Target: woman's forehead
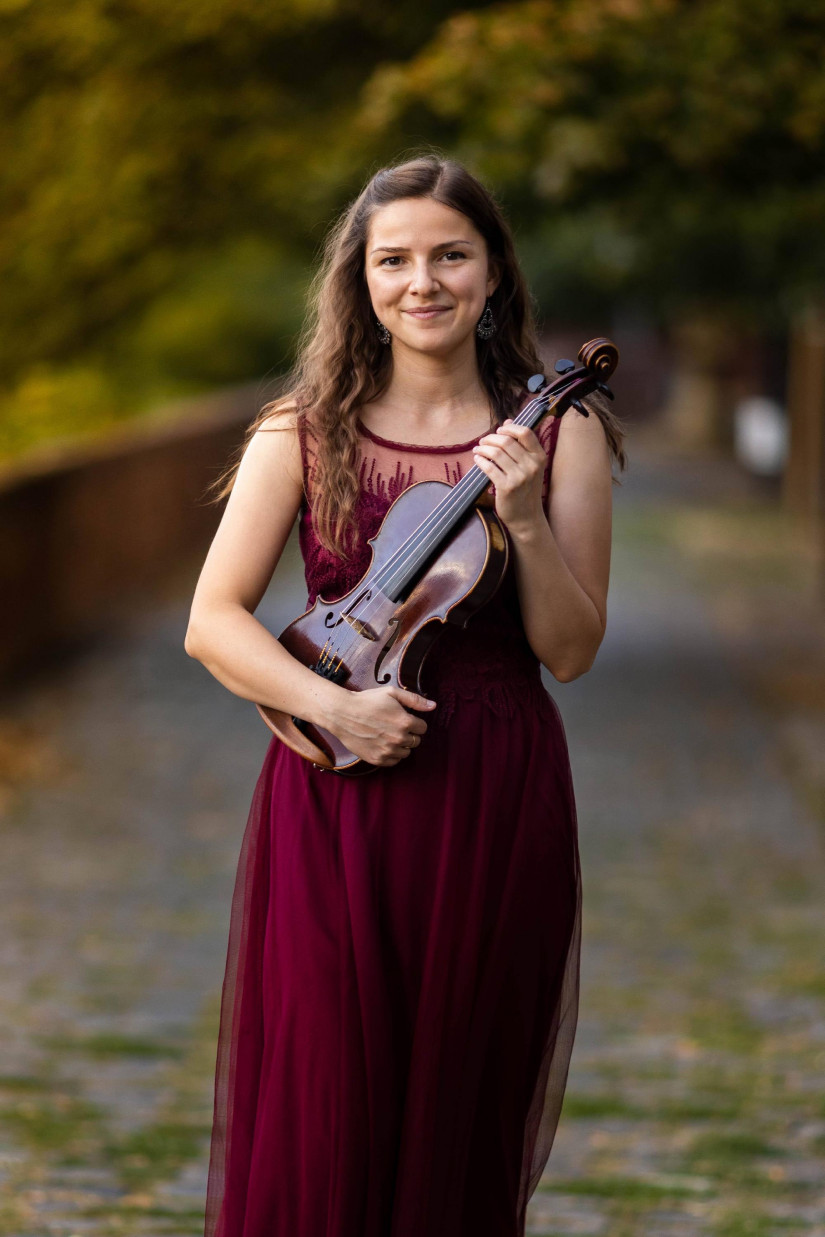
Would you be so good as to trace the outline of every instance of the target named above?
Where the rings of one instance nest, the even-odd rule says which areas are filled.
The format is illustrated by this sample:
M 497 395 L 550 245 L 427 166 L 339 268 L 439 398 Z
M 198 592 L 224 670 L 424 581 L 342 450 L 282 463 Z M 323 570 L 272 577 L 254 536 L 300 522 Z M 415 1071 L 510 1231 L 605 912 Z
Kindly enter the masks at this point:
M 378 208 L 372 215 L 367 232 L 367 250 L 384 246 L 401 249 L 428 248 L 444 244 L 460 243 L 484 245 L 483 237 L 466 215 L 432 198 L 418 197 L 397 200 Z

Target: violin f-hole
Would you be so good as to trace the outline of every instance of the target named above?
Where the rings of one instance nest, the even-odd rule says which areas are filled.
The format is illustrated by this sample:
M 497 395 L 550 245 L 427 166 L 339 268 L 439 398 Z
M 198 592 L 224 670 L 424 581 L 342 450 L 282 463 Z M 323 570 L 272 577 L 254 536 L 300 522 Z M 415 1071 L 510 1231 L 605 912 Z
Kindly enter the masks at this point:
M 384 661 L 394 644 L 398 636 L 399 630 L 398 625 L 399 621 L 398 617 L 389 618 L 388 625 L 393 629 L 378 657 L 375 664 L 374 670 L 374 674 L 376 681 L 383 685 L 391 680 L 391 675 L 389 672 L 382 677 L 384 678 L 379 678 L 379 672 Z

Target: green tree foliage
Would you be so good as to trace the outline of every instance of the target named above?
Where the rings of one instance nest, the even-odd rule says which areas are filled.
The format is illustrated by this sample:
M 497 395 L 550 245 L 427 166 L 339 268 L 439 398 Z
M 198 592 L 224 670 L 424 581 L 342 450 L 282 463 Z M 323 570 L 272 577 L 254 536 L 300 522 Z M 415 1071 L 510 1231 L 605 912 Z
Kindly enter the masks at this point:
M 377 162 L 429 142 L 452 151 L 489 179 L 518 225 L 521 249 L 545 311 L 603 311 L 618 297 L 633 296 L 668 316 L 695 300 L 734 303 L 762 321 L 781 317 L 825 277 L 825 74 L 825 11 L 820 0 L 516 0 L 499 4 L 408 0 L 102 0 L 6 0 L 0 8 L 0 140 L 6 153 L 0 177 L 0 454 L 57 431 L 81 432 L 164 397 L 281 368 L 299 320 L 307 273 L 327 224 Z
M 158 298 L 211 262 L 218 248 L 267 241 L 280 254 L 296 249 L 304 261 L 317 244 L 333 205 L 362 175 L 364 168 L 341 165 L 342 135 L 351 121 L 363 83 L 382 60 L 414 53 L 455 5 L 443 0 L 424 6 L 403 0 L 388 7 L 375 0 L 179 0 L 90 0 L 68 5 L 59 0 L 7 0 L 0 13 L 0 137 L 6 156 L 0 176 L 0 280 L 0 372 L 7 380 L 34 362 L 67 360 L 113 336 Z
M 388 152 L 402 140 L 425 134 L 448 146 L 497 184 L 533 240 L 531 246 L 562 306 L 568 303 L 576 277 L 611 296 L 624 287 L 670 313 L 695 300 L 727 301 L 768 320 L 821 283 L 825 274 L 825 7 L 817 0 L 524 0 L 448 18 L 428 45 L 409 61 L 380 67 L 368 85 L 359 124 L 363 136 Z
M 136 0 L 6 0 L 0 8 L 0 139 L 5 155 L 0 178 L 0 455 L 14 453 L 40 438 L 86 433 L 152 403 L 211 385 L 283 368 L 299 320 L 307 272 L 332 213 L 363 179 L 367 157 L 347 141 L 364 83 L 383 61 L 413 56 L 457 5 L 455 1 L 307 0 Z

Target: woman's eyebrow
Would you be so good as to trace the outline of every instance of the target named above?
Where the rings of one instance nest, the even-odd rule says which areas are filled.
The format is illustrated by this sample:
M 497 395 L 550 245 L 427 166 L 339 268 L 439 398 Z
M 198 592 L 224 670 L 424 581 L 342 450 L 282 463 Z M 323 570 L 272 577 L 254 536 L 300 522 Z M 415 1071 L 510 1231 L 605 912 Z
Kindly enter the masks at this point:
M 472 241 L 459 239 L 441 243 L 433 247 L 435 249 L 448 249 L 458 245 L 470 246 L 474 245 Z M 371 253 L 383 252 L 394 253 L 403 253 L 409 251 L 408 247 L 398 246 L 379 246 L 371 250 Z

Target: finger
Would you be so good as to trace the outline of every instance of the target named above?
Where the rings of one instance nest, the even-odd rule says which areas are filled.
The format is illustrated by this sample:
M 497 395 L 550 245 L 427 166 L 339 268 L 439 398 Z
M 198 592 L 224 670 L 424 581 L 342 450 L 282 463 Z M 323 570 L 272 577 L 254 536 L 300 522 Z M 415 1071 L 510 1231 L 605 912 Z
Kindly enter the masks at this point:
M 428 728 L 427 723 L 421 719 L 416 717 L 412 717 L 407 728 L 407 733 L 409 734 L 422 735 L 426 733 Z
M 479 441 L 474 450 L 483 449 L 497 449 L 503 453 L 513 455 L 513 452 L 517 454 L 521 445 L 517 438 L 513 436 L 505 434 L 496 433 L 487 436 Z
M 505 451 L 492 449 L 485 451 L 474 448 L 474 459 L 477 464 L 481 459 L 485 459 L 497 469 L 499 474 L 503 473 L 514 482 L 524 475 L 527 475 L 527 463 L 524 456 L 517 458 Z
M 516 449 L 514 445 L 514 440 L 510 439 L 506 439 L 502 438 L 498 440 L 490 440 L 486 442 L 479 442 L 472 450 L 487 454 L 509 454 L 509 451 Z
M 398 701 L 408 709 L 421 710 L 429 710 L 436 707 L 436 702 L 416 693 L 393 685 L 388 690 L 388 694 Z
M 500 478 L 504 470 L 492 461 L 480 455 L 475 455 L 475 463 L 481 468 L 484 473 L 493 478 Z
M 493 468 L 498 472 L 504 472 L 507 466 L 506 461 L 514 462 L 505 452 L 492 449 L 484 449 L 476 446 L 473 451 L 475 463 L 480 464 L 485 463 Z
M 542 469 L 537 466 L 519 463 L 508 460 L 502 464 L 479 455 L 475 457 L 475 462 L 481 469 L 494 483 L 500 493 L 517 489 L 541 474 Z
M 408 754 L 410 750 L 409 746 L 398 742 L 386 742 L 383 747 L 383 752 L 380 758 L 382 763 L 388 762 L 395 763 Z
M 501 427 L 501 432 L 511 446 L 511 452 L 520 463 L 528 458 L 535 464 L 546 464 L 546 453 L 541 443 L 532 430 L 524 426 L 515 425 L 511 426 L 505 425 Z
M 400 756 L 404 757 L 421 745 L 421 738 L 420 734 L 411 733 L 392 745 L 391 751 Z
M 515 460 L 520 459 L 525 451 L 528 450 L 527 441 L 521 441 L 520 432 L 524 427 L 516 427 L 517 433 L 510 434 L 506 432 L 506 427 L 502 426 L 495 434 L 487 436 L 478 442 L 476 449 L 496 448 L 501 452 L 508 455 Z
M 532 429 L 508 420 L 500 426 L 498 432 L 514 440 L 527 450 L 534 454 L 545 453 L 540 441 Z

